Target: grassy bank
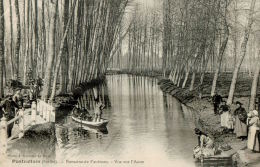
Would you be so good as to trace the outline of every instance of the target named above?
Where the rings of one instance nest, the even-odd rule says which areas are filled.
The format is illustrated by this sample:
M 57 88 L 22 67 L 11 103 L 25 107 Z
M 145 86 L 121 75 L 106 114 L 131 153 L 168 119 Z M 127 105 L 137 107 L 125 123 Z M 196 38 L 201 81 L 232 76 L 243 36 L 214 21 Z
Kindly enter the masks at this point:
M 204 82 L 201 90 L 202 94 L 202 98 L 199 98 L 199 93 L 198 88 L 199 82 L 199 78 L 196 78 L 195 87 L 194 91 L 189 91 L 189 87 L 184 88 L 184 89 L 176 87 L 169 79 L 161 79 L 158 84 L 163 91 L 175 97 L 181 101 L 181 102 L 197 111 L 199 115 L 199 119 L 201 127 L 197 127 L 210 135 L 214 140 L 217 146 L 229 145 L 233 148 L 228 151 L 222 153 L 223 155 L 230 156 L 234 154 L 237 154 L 238 150 L 246 149 L 246 141 L 242 141 L 236 138 L 235 134 L 228 133 L 224 133 L 221 127 L 220 122 L 220 115 L 215 115 L 213 110 L 213 106 L 210 95 L 213 77 L 213 74 L 206 74 Z M 243 107 L 248 111 L 249 105 L 249 100 L 251 88 L 252 79 L 247 75 L 240 73 L 238 81 L 236 87 L 236 91 L 234 97 L 234 102 L 239 101 L 243 103 Z M 232 76 L 231 72 L 220 75 L 217 84 L 217 91 L 225 100 L 228 96 L 230 83 L 231 83 Z M 229 107 L 231 107 L 232 114 L 236 107 L 234 103 Z M 258 95 L 260 91 L 258 88 Z M 244 164 L 249 164 L 248 162 Z M 189 81 L 186 83 L 190 83 Z

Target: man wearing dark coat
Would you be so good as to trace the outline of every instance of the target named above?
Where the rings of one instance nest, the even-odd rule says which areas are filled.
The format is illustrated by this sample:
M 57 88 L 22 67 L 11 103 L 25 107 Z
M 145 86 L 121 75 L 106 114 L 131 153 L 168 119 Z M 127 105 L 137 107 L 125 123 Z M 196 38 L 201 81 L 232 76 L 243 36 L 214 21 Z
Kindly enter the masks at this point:
M 214 114 L 216 115 L 220 113 L 218 113 L 219 109 L 219 106 L 222 101 L 223 101 L 221 96 L 216 92 L 216 93 L 212 98 L 214 109 Z

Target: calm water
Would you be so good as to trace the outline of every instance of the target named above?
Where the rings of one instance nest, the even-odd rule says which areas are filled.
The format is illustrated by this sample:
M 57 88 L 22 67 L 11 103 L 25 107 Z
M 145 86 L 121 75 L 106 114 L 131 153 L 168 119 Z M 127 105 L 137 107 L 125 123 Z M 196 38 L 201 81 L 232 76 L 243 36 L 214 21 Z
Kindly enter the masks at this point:
M 70 115 L 63 119 L 56 125 L 56 135 L 57 139 L 56 152 L 56 159 L 61 162 L 77 160 L 97 160 L 106 161 L 98 165 L 103 166 L 192 166 L 196 166 L 192 157 L 192 150 L 197 143 L 197 139 L 193 132 L 192 114 L 188 110 L 182 111 L 181 105 L 178 101 L 171 97 L 165 96 L 159 88 L 155 79 L 143 77 L 135 77 L 124 75 L 118 76 L 107 76 L 107 85 L 98 91 L 106 95 L 103 99 L 107 105 L 111 104 L 111 107 L 105 108 L 103 117 L 109 119 L 109 123 L 107 127 L 107 131 L 101 132 L 94 129 L 90 129 L 72 121 Z M 139 162 L 134 164 L 116 164 L 115 160 L 124 161 L 128 161 L 135 160 Z

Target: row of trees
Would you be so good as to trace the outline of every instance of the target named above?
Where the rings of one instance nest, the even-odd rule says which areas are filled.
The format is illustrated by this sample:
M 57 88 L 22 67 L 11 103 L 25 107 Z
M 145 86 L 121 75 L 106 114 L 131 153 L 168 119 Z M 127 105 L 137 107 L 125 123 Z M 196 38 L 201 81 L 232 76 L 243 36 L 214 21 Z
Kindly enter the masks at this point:
M 140 10 L 137 5 L 133 14 L 133 18 L 131 26 L 128 32 L 128 45 L 127 64 L 127 68 L 130 72 L 134 70 L 139 71 L 151 70 L 152 71 L 161 68 L 159 63 L 160 61 L 159 55 L 160 50 L 160 46 L 159 40 L 161 39 L 160 24 L 158 21 L 160 18 L 158 11 L 152 9 L 152 13 L 147 10 Z
M 237 0 L 165 0 L 163 2 L 153 1 L 153 7 L 141 4 L 134 7 L 132 14 L 131 24 L 127 36 L 124 41 L 127 52 L 119 58 L 115 58 L 115 61 L 121 61 L 124 65 L 121 69 L 126 68 L 130 71 L 152 71 L 155 69 L 160 69 L 164 75 L 169 77 L 176 86 L 184 88 L 188 87 L 189 91 L 195 90 L 195 80 L 199 79 L 198 89 L 204 84 L 205 74 L 210 72 L 213 77 L 212 81 L 211 96 L 215 95 L 219 74 L 223 71 L 233 72 L 227 103 L 231 104 L 233 100 L 237 79 L 241 68 L 253 77 L 250 104 L 250 109 L 254 109 L 259 75 L 259 30 L 257 17 L 260 4 L 255 0 L 241 1 Z M 244 60 L 247 54 L 246 63 Z
M 116 48 L 119 38 L 121 24 L 125 11 L 125 9 L 128 4 L 128 0 L 47 0 L 9 0 L 9 2 L 0 0 L 0 61 L 0 96 L 4 96 L 4 85 L 9 78 L 22 81 L 24 84 L 28 84 L 28 80 L 27 75 L 28 71 L 33 71 L 33 76 L 35 79 L 39 77 L 44 78 L 44 82 L 42 98 L 52 98 L 57 94 L 63 94 L 69 92 L 79 84 L 99 77 L 104 74 L 112 54 Z M 60 82 L 59 89 L 56 88 L 57 82 Z M 13 7 L 15 7 L 15 17 L 13 14 Z
M 194 90 L 194 86 L 196 75 L 200 75 L 200 84 L 203 84 L 205 73 L 209 64 L 211 69 L 215 67 L 215 72 L 212 89 L 213 95 L 215 91 L 217 78 L 220 70 L 223 57 L 226 48 L 230 32 L 227 17 L 228 7 L 230 2 L 225 0 L 209 1 L 190 1 L 186 0 L 181 3 L 176 1 L 170 1 L 164 1 L 165 12 L 164 15 L 168 15 L 168 17 L 164 18 L 164 52 L 163 57 L 164 67 L 164 71 L 166 71 L 168 66 L 166 62 L 168 57 L 173 56 L 173 64 L 178 64 L 171 69 L 170 78 L 177 86 L 185 87 L 187 83 L 190 73 L 192 78 L 190 85 L 190 91 Z M 174 10 L 175 14 L 171 14 L 172 10 Z M 165 34 L 171 34 L 170 38 Z M 184 78 L 182 85 L 180 85 L 183 78 Z M 174 6 L 175 9 L 170 8 Z
M 160 28 L 162 24 L 159 20 L 161 19 L 160 12 L 157 7 L 153 6 L 152 8 L 144 7 L 138 3 L 134 3 L 131 7 L 132 11 L 128 18 L 128 27 L 127 32 L 121 33 L 124 40 L 124 45 L 121 46 L 127 48 L 128 52 L 124 54 L 120 49 L 110 62 L 110 67 L 116 68 L 120 68 L 127 71 L 131 72 L 135 71 L 136 72 L 160 70 L 161 68 L 161 58 L 159 57 L 161 50 L 161 38 L 162 38 L 161 34 L 162 32 Z
M 252 27 L 254 20 L 254 15 L 256 3 L 256 0 L 251 0 L 248 12 L 247 23 L 243 29 L 245 30 L 241 34 L 241 45 L 238 53 L 238 43 L 237 39 L 239 38 L 238 31 L 237 14 L 235 13 L 238 9 L 233 6 L 237 6 L 237 0 L 212 0 L 190 1 L 186 0 L 182 1 L 177 1 L 165 0 L 164 3 L 164 34 L 171 34 L 171 36 L 164 35 L 164 48 L 163 61 L 165 65 L 163 66 L 165 72 L 167 67 L 166 60 L 168 56 L 174 55 L 174 59 L 172 63 L 175 65 L 171 70 L 169 78 L 178 86 L 185 87 L 191 74 L 190 92 L 194 89 L 194 84 L 196 75 L 200 75 L 200 85 L 203 84 L 205 73 L 210 65 L 214 67 L 214 77 L 212 83 L 211 95 L 214 95 L 218 78 L 222 65 L 224 56 L 227 55 L 227 48 L 228 42 L 232 41 L 234 49 L 233 76 L 227 101 L 227 105 L 233 102 L 234 93 L 239 71 L 246 54 L 249 37 L 252 33 Z M 254 109 L 258 78 L 259 74 L 259 64 L 254 64 L 256 65 L 254 77 L 252 85 L 250 107 L 250 109 Z M 232 65 L 232 61 L 225 61 L 231 65 Z M 235 16 L 234 23 L 233 20 L 232 15 Z M 174 46 L 168 46 L 170 42 Z M 175 52 L 170 49 L 174 48 Z M 174 9 L 170 8 L 174 5 Z M 229 40 L 231 36 L 233 40 Z M 170 13 L 174 11 L 173 15 Z M 169 15 L 174 17 L 169 17 Z M 181 86 L 181 81 L 183 81 Z

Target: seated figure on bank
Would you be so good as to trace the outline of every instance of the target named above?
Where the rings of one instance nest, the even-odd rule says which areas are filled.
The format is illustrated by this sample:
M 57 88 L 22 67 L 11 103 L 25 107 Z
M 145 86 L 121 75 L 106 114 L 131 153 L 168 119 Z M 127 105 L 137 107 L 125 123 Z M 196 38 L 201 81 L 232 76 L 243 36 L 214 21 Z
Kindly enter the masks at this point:
M 197 128 L 195 128 L 195 133 L 198 137 L 198 145 L 194 148 L 193 153 L 194 158 L 197 159 L 201 159 L 203 157 L 207 157 L 211 156 L 215 154 L 214 142 L 213 141 L 208 135 L 204 133 L 200 130 Z

